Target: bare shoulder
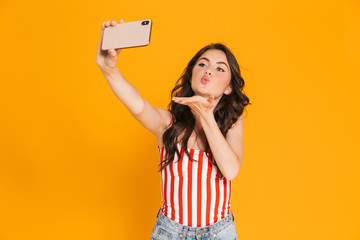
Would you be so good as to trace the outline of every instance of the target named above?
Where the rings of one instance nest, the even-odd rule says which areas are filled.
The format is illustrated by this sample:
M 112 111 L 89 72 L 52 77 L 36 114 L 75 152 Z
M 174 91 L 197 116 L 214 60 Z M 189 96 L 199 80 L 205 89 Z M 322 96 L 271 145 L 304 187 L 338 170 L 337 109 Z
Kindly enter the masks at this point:
M 239 116 L 237 120 L 232 126 L 229 130 L 228 133 L 236 131 L 235 132 L 241 131 L 243 128 L 243 115 L 242 115 L 240 116 Z

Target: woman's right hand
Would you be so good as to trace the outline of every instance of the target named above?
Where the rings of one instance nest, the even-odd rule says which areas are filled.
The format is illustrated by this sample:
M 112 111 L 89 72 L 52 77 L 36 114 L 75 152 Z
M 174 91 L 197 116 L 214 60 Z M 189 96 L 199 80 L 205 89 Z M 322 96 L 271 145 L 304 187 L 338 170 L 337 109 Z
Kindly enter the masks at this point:
M 109 71 L 112 69 L 116 68 L 118 57 L 120 53 L 121 49 L 117 49 L 111 48 L 107 50 L 103 50 L 101 49 L 103 38 L 104 33 L 104 29 L 108 27 L 112 27 L 116 26 L 117 22 L 115 20 L 111 21 L 107 21 L 102 23 L 101 30 L 101 35 L 99 43 L 97 52 L 96 63 L 104 73 L 104 71 Z M 122 18 L 119 23 L 120 24 L 125 22 Z

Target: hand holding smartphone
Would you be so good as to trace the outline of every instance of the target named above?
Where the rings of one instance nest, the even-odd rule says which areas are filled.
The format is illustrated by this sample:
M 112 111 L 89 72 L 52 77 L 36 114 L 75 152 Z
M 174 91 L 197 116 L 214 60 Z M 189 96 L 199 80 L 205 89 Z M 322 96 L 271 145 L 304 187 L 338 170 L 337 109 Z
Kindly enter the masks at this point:
M 152 25 L 152 20 L 150 19 L 143 20 L 130 22 L 116 24 L 116 26 L 110 27 L 105 28 L 104 33 L 102 45 L 102 50 L 107 50 L 111 48 L 117 49 L 120 48 L 124 48 L 137 47 L 149 45 Z

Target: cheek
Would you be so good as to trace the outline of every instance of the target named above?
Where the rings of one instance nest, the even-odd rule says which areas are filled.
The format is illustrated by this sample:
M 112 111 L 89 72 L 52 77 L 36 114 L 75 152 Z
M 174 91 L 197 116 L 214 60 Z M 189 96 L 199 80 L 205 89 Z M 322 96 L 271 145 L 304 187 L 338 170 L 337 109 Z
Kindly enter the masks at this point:
M 220 84 L 225 85 L 226 85 L 226 86 L 230 84 L 231 76 L 230 74 L 221 74 L 220 76 L 220 74 L 216 77 L 218 77 L 219 81 Z
M 193 77 L 195 75 L 199 75 L 201 72 L 201 68 L 195 67 L 194 66 L 192 73 Z

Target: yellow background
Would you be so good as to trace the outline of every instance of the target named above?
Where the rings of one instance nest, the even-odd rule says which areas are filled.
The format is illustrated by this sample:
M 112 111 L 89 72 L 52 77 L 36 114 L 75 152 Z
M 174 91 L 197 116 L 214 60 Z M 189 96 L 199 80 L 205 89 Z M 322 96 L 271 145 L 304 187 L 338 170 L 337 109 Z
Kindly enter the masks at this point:
M 253 1 L 129 1 L 0 1 L 1 57 L 0 92 L 0 239 L 97 239 L 150 239 L 157 211 L 161 204 L 161 182 L 157 167 L 159 159 L 156 138 L 136 121 L 112 92 L 96 63 L 96 55 L 102 22 L 108 20 L 136 21 L 149 18 L 153 20 L 151 42 L 148 47 L 122 50 L 118 65 L 125 76 L 153 106 L 166 108 L 170 100 L 169 93 L 191 57 L 204 45 L 214 42 L 224 42 L 237 56 L 245 83 L 245 92 L 252 103 L 246 110 L 244 124 L 244 157 L 240 173 L 233 182 L 232 207 L 240 240 L 301 240 L 305 239 L 348 240 L 360 240 L 359 151 L 359 124 L 360 2 L 355 0 Z

